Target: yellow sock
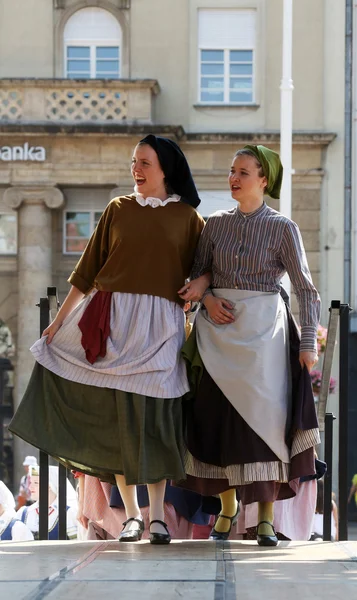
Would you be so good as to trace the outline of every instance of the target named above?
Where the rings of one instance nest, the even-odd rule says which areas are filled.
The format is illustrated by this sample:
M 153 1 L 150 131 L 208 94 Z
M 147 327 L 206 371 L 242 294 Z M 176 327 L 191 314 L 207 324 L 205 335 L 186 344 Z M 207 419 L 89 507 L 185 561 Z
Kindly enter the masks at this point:
M 267 521 L 272 524 L 274 519 L 274 502 L 258 502 L 258 523 L 261 521 Z M 258 534 L 262 535 L 267 535 L 271 536 L 275 534 L 274 533 L 271 526 L 264 523 L 259 526 Z
M 237 510 L 238 503 L 236 497 L 236 489 L 230 489 L 220 494 L 219 494 L 221 502 L 221 514 L 231 517 L 236 514 Z M 230 525 L 230 521 L 227 519 L 219 517 L 215 525 L 215 530 L 221 533 L 229 531 Z

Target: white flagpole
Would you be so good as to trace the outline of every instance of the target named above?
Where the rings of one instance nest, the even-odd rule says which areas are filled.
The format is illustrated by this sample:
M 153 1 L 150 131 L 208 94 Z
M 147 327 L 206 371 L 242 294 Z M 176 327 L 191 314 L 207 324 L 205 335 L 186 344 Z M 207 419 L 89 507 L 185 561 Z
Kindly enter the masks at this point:
M 281 93 L 280 134 L 280 155 L 284 170 L 279 211 L 291 219 L 292 207 L 292 104 L 293 96 L 292 63 L 293 31 L 293 0 L 283 0 L 283 35 L 282 58 L 282 78 L 280 87 Z M 290 281 L 287 275 L 284 279 L 283 285 L 290 296 Z

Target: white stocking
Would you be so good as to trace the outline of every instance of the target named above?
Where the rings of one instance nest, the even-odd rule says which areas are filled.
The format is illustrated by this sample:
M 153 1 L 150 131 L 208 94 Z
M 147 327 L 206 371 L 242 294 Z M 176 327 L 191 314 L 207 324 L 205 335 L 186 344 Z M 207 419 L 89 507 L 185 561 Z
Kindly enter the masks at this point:
M 117 486 L 124 504 L 127 519 L 132 518 L 141 518 L 141 513 L 140 508 L 138 504 L 136 485 L 127 485 L 125 481 L 125 477 L 122 475 L 117 475 L 116 473 L 115 477 Z M 125 527 L 124 531 L 136 530 L 140 527 L 135 521 L 130 523 Z

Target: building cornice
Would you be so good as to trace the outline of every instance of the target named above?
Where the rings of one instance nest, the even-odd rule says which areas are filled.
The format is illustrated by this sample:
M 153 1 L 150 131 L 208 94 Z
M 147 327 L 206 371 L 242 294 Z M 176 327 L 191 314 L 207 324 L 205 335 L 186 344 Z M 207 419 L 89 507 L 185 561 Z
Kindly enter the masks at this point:
M 3 134 L 7 136 L 17 136 L 20 134 L 27 134 L 34 137 L 39 137 L 56 135 L 61 136 L 94 136 L 111 135 L 121 137 L 127 137 L 145 135 L 150 133 L 167 136 L 180 141 L 185 134 L 182 126 L 142 124 L 84 123 L 56 123 L 47 121 L 40 123 L 28 123 L 24 122 L 18 123 L 8 123 L 0 122 L 0 136 Z
M 279 145 L 280 141 L 280 135 L 279 131 L 263 131 L 259 132 L 232 132 L 210 133 L 189 133 L 185 135 L 185 141 L 190 142 L 210 144 L 215 143 L 237 143 L 268 144 L 275 144 Z M 337 137 L 336 133 L 321 131 L 305 131 L 293 131 L 293 145 L 310 145 L 327 146 Z
M 25 88 L 43 87 L 47 88 L 54 84 L 58 89 L 62 88 L 67 89 L 77 89 L 79 85 L 82 86 L 86 85 L 94 89 L 103 88 L 103 84 L 106 86 L 110 85 L 111 90 L 118 88 L 125 89 L 140 88 L 151 89 L 155 95 L 159 93 L 160 89 L 159 83 L 156 79 L 146 78 L 128 79 L 130 78 L 108 79 L 87 79 L 49 78 L 0 78 L 0 88 L 10 86 Z
M 169 125 L 135 124 L 91 123 L 53 123 L 47 121 L 40 123 L 28 123 L 24 122 L 18 123 L 0 123 L 0 135 L 13 136 L 24 134 L 34 137 L 53 136 L 97 136 L 108 135 L 121 137 L 142 136 L 152 133 L 172 138 L 181 143 L 210 144 L 232 144 L 247 143 L 280 145 L 280 135 L 278 131 L 244 132 L 215 132 L 185 133 L 183 126 Z M 337 133 L 325 131 L 294 131 L 293 136 L 293 145 L 300 145 L 327 146 L 337 138 Z

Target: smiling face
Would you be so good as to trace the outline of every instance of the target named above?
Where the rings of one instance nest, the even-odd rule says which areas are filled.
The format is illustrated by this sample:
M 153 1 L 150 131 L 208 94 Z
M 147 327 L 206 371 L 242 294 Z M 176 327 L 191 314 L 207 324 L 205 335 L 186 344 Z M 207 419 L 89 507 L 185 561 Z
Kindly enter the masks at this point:
M 231 191 L 232 198 L 240 202 L 243 201 L 254 201 L 263 197 L 265 188 L 267 184 L 267 180 L 265 176 L 261 176 L 261 168 L 255 157 L 244 154 L 234 157 L 228 179 Z
M 168 197 L 166 190 L 164 181 L 165 177 L 164 173 L 159 162 L 158 156 L 153 148 L 147 144 L 145 144 L 136 146 L 132 158 L 131 171 L 135 184 L 135 190 L 141 194 L 145 198 L 149 196 L 164 199 Z

